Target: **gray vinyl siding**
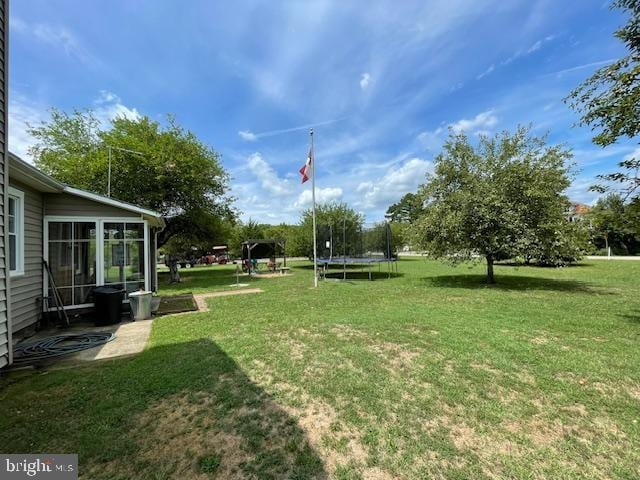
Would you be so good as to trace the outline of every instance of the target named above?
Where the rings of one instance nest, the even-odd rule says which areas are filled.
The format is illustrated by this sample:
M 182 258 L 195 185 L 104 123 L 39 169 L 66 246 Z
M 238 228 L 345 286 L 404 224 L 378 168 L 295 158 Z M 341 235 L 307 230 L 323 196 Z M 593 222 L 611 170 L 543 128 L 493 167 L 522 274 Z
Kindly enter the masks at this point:
M 5 219 L 7 215 L 7 192 L 8 170 L 6 129 L 7 115 L 6 107 L 7 103 L 7 48 L 8 30 L 7 25 L 8 21 L 7 0 L 0 0 L 0 369 L 10 362 L 10 350 L 11 336 L 9 318 L 10 313 L 7 299 L 9 286 L 7 282 L 8 276 L 8 265 L 6 258 L 7 233 L 5 229 Z
M 47 194 L 45 198 L 45 215 L 68 216 L 111 217 L 133 218 L 140 219 L 140 215 L 115 207 L 99 203 L 88 199 L 65 193 L 58 194 Z
M 36 323 L 40 317 L 42 309 L 43 271 L 42 259 L 43 255 L 43 198 L 41 193 L 31 188 L 14 181 L 10 180 L 10 186 L 24 192 L 24 275 L 11 277 L 11 284 L 10 305 L 12 317 L 12 332 L 17 332 Z

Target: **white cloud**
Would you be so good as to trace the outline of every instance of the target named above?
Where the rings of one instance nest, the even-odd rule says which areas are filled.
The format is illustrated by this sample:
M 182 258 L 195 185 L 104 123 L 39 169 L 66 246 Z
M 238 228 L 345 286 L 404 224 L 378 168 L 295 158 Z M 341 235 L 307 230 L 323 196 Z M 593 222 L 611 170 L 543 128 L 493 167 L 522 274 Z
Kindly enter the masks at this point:
M 253 142 L 257 140 L 258 138 L 256 134 L 250 131 L 246 130 L 240 130 L 242 131 L 238 131 L 238 134 L 243 140 Z
M 640 158 L 640 146 L 633 151 L 625 156 L 622 160 L 626 161 L 632 160 Z
M 370 74 L 366 72 L 362 74 L 360 81 L 360 85 L 361 89 L 365 90 L 369 86 L 371 79 L 371 78 Z
M 28 132 L 29 126 L 37 126 L 50 118 L 48 110 L 51 106 L 36 102 L 21 94 L 15 92 L 11 97 L 8 110 L 9 122 L 9 150 L 24 159 L 30 161 L 28 150 L 35 142 Z M 100 123 L 102 128 L 107 128 L 110 121 L 115 118 L 120 117 L 131 119 L 140 118 L 140 114 L 136 108 L 129 107 L 123 104 L 119 96 L 103 89 L 97 98 L 93 101 L 94 107 L 93 111 L 96 118 Z
M 291 191 L 290 185 L 288 180 L 279 178 L 275 171 L 262 157 L 260 153 L 256 152 L 249 156 L 247 160 L 249 169 L 259 181 L 262 188 L 271 194 L 277 196 L 287 196 Z
M 110 92 L 106 90 L 101 90 L 99 96 L 93 103 L 100 104 L 116 102 L 120 102 L 121 101 L 120 97 L 112 92 Z
M 558 76 L 580 70 L 589 68 L 600 67 L 614 62 L 619 59 L 612 58 L 606 60 L 598 61 L 580 65 L 572 67 L 557 71 L 547 74 L 547 76 L 552 75 L 558 75 Z
M 526 53 L 529 54 L 533 53 L 541 48 L 542 44 L 542 40 L 538 40 L 528 49 Z
M 475 134 L 486 133 L 487 130 L 495 126 L 498 120 L 492 109 L 478 114 L 473 119 L 462 119 L 450 125 L 449 126 L 454 133 L 471 132 Z
M 130 120 L 135 120 L 140 119 L 141 115 L 136 108 L 129 107 L 123 104 L 121 98 L 114 93 L 105 90 L 101 90 L 99 95 L 94 101 L 94 114 L 101 124 L 102 128 L 107 128 L 109 123 L 116 118 L 123 117 Z
M 439 127 L 433 131 L 425 131 L 419 134 L 417 138 L 418 140 L 423 146 L 426 149 L 433 152 L 439 150 L 442 146 L 444 139 L 444 133 L 446 133 L 446 129 Z
M 483 72 L 476 77 L 478 81 L 479 80 L 491 74 L 495 69 L 495 65 L 493 64 L 492 64 Z
M 316 204 L 340 200 L 343 194 L 342 188 L 336 187 L 329 187 L 325 188 L 316 188 Z M 297 200 L 294 204 L 294 208 L 309 208 L 312 204 L 312 193 L 310 189 L 307 189 L 300 193 Z
M 27 152 L 34 142 L 32 137 L 28 133 L 28 129 L 29 125 L 36 126 L 49 117 L 45 107 L 37 104 L 20 95 L 12 95 L 10 99 L 8 114 L 8 123 L 9 129 L 8 142 L 9 150 L 25 160 L 30 161 L 31 159 Z
M 526 50 L 522 49 L 519 50 L 511 56 L 506 59 L 507 60 L 502 61 L 500 65 L 504 66 L 509 64 L 518 59 L 534 53 L 539 50 L 543 47 L 545 43 L 549 42 L 555 39 L 555 35 L 549 35 L 541 39 L 536 41 L 528 48 Z
M 304 124 L 281 129 L 277 129 L 256 133 L 246 130 L 239 131 L 238 134 L 243 140 L 252 142 L 262 138 L 270 137 L 299 131 L 317 127 L 329 125 L 344 120 L 345 116 L 313 123 Z
M 10 27 L 14 33 L 27 36 L 49 46 L 55 50 L 61 51 L 67 56 L 79 61 L 87 66 L 94 67 L 99 65 L 100 63 L 89 51 L 75 34 L 66 27 L 40 23 L 30 24 L 19 18 L 11 18 Z
M 488 110 L 480 113 L 471 119 L 461 119 L 446 126 L 440 126 L 434 130 L 421 132 L 417 137 L 418 142 L 427 150 L 433 152 L 439 151 L 444 143 L 449 130 L 455 133 L 470 133 L 477 136 L 482 135 L 491 135 L 493 127 L 497 124 L 498 119 L 492 108 Z
M 571 201 L 575 201 L 591 205 L 595 203 L 600 194 L 589 189 L 597 182 L 592 178 L 581 177 L 574 180 L 569 188 L 565 192 Z
M 409 192 L 415 192 L 420 184 L 424 183 L 426 173 L 432 170 L 433 166 L 432 162 L 416 157 L 408 160 L 402 165 L 398 167 L 392 167 L 386 172 L 384 176 L 378 179 L 361 182 L 355 190 L 361 195 L 361 201 L 357 203 L 357 206 L 368 208 L 375 208 L 384 207 L 399 200 L 403 195 Z

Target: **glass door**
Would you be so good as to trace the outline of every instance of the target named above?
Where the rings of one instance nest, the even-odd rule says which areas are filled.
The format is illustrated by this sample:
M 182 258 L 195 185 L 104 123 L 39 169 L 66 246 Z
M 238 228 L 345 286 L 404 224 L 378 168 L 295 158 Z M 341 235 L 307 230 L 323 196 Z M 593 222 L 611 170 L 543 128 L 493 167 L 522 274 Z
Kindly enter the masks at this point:
M 97 263 L 96 222 L 50 221 L 48 225 L 48 263 L 56 286 L 65 306 L 78 305 L 93 303 L 93 291 L 97 284 L 96 267 Z M 50 285 L 48 295 L 50 306 L 52 307 L 53 292 Z

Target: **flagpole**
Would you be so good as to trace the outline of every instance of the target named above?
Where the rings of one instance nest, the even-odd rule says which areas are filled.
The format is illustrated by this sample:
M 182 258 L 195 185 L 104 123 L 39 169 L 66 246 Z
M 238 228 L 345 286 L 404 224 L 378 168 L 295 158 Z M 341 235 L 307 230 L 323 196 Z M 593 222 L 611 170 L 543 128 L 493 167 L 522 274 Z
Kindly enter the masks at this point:
M 313 234 L 313 246 L 314 268 L 314 287 L 317 288 L 318 286 L 317 263 L 317 250 L 316 227 L 316 212 L 315 189 L 315 171 L 316 161 L 314 149 L 314 133 L 312 128 L 310 129 L 311 153 L 312 183 L 312 212 Z

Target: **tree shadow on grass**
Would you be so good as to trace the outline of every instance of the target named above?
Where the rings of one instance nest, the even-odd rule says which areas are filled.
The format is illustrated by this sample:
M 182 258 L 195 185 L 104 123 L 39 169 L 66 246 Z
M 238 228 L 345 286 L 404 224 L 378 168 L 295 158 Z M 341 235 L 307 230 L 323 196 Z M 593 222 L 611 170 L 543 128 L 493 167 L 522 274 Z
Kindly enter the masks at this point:
M 508 261 L 499 261 L 501 262 L 496 262 L 495 266 L 506 267 L 533 269 L 542 271 L 547 270 L 552 270 L 558 268 L 557 266 L 549 265 L 541 265 L 533 263 L 527 264 L 522 262 Z M 592 263 L 584 263 L 582 262 L 572 263 L 563 266 L 560 268 L 566 268 L 570 269 L 584 267 L 592 267 L 595 265 Z
M 115 360 L 73 369 L 48 371 L 45 375 L 34 373 L 21 378 L 9 377 L 0 383 L 3 414 L 0 420 L 0 452 L 52 451 L 79 454 L 80 472 L 86 478 L 126 479 L 187 478 L 214 475 L 218 478 L 274 478 L 323 479 L 327 477 L 322 460 L 312 447 L 296 420 L 262 389 L 248 378 L 235 361 L 209 339 L 153 347 L 130 359 Z
M 397 271 L 389 271 L 387 263 L 374 263 L 369 266 L 365 264 L 348 264 L 343 266 L 338 264 L 332 265 L 325 271 L 325 278 L 331 280 L 369 280 L 369 268 L 371 272 L 371 280 L 378 280 L 403 277 L 404 273 Z M 303 270 L 313 270 L 313 263 L 306 265 L 302 265 L 295 267 Z M 319 272 L 322 267 L 318 267 Z
M 333 270 L 326 273 L 324 278 L 334 280 L 369 280 L 369 273 L 366 271 L 346 270 L 346 276 L 343 271 Z M 404 276 L 402 273 L 392 272 L 391 273 L 383 271 L 380 272 L 376 271 L 371 271 L 371 280 L 382 280 L 392 278 L 398 278 Z
M 587 283 L 573 280 L 561 280 L 549 278 L 496 274 L 496 283 L 492 285 L 487 284 L 486 279 L 486 275 L 476 274 L 461 274 L 459 275 L 453 275 L 429 277 L 423 277 L 421 280 L 434 287 L 451 288 L 481 289 L 485 288 L 490 289 L 509 291 L 523 291 L 534 290 L 568 292 L 582 293 L 615 294 L 615 292 L 600 288 L 595 287 Z
M 624 319 L 632 323 L 636 324 L 640 324 L 640 310 L 636 310 L 625 314 L 620 314 L 619 316 Z

